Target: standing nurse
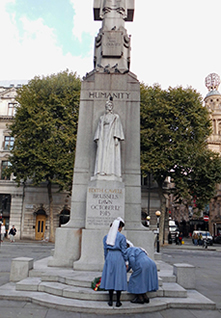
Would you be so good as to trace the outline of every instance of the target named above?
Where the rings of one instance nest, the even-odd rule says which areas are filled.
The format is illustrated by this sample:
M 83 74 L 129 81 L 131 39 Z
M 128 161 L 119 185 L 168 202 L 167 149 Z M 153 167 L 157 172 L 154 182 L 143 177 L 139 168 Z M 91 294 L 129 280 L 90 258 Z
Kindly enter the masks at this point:
M 113 223 L 109 231 L 108 235 L 105 236 L 103 240 L 104 252 L 105 262 L 102 274 L 102 277 L 100 287 L 102 289 L 109 290 L 109 300 L 108 305 L 111 306 L 113 305 L 113 295 L 114 289 L 117 294 L 117 298 L 116 307 L 120 307 L 122 304 L 120 301 L 121 291 L 127 290 L 127 275 L 126 266 L 125 262 L 127 261 L 127 244 L 125 236 L 121 232 L 124 226 L 124 222 L 122 218 L 117 218 Z

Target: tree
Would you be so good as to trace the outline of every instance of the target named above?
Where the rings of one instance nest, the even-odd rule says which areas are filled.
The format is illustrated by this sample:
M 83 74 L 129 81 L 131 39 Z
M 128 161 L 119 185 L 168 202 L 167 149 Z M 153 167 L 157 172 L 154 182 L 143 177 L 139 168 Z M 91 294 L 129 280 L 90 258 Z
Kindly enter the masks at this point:
M 196 206 L 196 208 L 200 211 L 205 208 L 205 207 L 214 196 L 216 192 L 216 185 L 221 182 L 221 159 L 219 154 L 212 151 L 208 149 L 204 149 L 203 151 L 199 152 L 193 161 L 193 167 L 187 179 L 188 186 L 190 193 L 194 199 Z
M 15 140 L 10 160 L 11 164 L 10 170 L 16 177 L 16 181 L 19 186 L 21 182 L 25 182 L 29 179 L 32 180 L 33 185 L 38 185 L 43 182 L 47 183 L 49 203 L 49 240 L 54 242 L 53 211 L 52 184 L 57 184 L 60 190 L 66 190 L 71 191 L 73 171 L 75 146 L 76 142 L 80 93 L 81 82 L 78 76 L 67 70 L 58 74 L 40 78 L 36 77 L 27 84 L 18 90 L 16 99 L 20 105 L 17 110 L 14 121 L 10 127 L 11 133 Z
M 174 195 L 177 200 L 188 199 L 194 199 L 199 209 L 213 197 L 216 183 L 221 182 L 221 160 L 219 155 L 209 150 L 206 145 L 207 139 L 211 132 L 211 124 L 208 111 L 202 104 L 202 97 L 192 88 L 183 89 L 182 87 L 172 88 L 171 87 L 167 90 L 162 90 L 158 84 L 151 87 L 141 84 L 141 169 L 143 174 L 151 173 L 158 184 L 161 197 L 161 234 L 164 225 L 165 213 L 165 191 L 169 191 L 164 186 L 166 177 L 171 177 L 175 184 Z

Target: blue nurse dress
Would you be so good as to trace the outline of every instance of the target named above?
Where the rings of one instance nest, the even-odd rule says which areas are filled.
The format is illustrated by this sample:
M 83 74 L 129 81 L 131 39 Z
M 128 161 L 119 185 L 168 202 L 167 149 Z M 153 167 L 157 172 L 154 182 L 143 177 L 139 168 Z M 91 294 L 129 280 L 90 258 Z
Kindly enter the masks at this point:
M 125 261 L 127 260 L 127 245 L 125 236 L 118 231 L 117 234 L 114 247 L 106 244 L 107 235 L 103 238 L 104 253 L 105 263 L 104 264 L 101 281 L 100 288 L 107 290 L 111 290 L 120 291 L 127 290 L 127 274 Z
M 155 262 L 147 256 L 147 254 L 141 249 L 137 247 L 131 247 L 127 249 L 127 255 L 129 263 L 129 269 L 132 268 L 133 272 L 130 277 L 128 287 L 128 291 L 133 294 L 142 294 L 144 293 L 158 290 L 158 281 L 157 268 Z

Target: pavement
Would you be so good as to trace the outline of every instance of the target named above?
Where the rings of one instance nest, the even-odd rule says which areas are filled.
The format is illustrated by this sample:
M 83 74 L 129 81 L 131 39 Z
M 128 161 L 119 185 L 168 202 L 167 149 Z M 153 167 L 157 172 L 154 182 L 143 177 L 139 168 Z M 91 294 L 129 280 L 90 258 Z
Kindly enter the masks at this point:
M 216 309 L 214 310 L 186 309 L 172 308 L 155 312 L 151 312 L 132 314 L 122 314 L 119 310 L 119 313 L 111 314 L 86 313 L 78 312 L 73 312 L 44 307 L 28 301 L 18 301 L 16 300 L 0 299 L 0 318 L 72 318 L 77 318 L 114 317 L 116 318 L 120 317 L 137 318 L 173 318 L 177 317 L 182 318 L 221 318 L 221 311 Z M 11 244 L 6 241 L 1 245 L 0 254 L 0 270 L 1 274 L 0 284 L 2 285 L 9 281 L 9 276 L 11 259 L 18 256 L 34 257 L 34 260 L 42 259 L 50 255 L 50 251 L 53 247 L 52 243 L 42 242 L 35 242 L 25 240 L 27 241 L 17 241 Z M 190 239 L 186 239 L 184 245 L 167 245 L 165 248 L 176 249 L 202 250 L 202 246 L 193 246 Z M 221 246 L 208 247 L 208 250 L 221 252 Z M 163 254 L 163 247 L 161 251 Z

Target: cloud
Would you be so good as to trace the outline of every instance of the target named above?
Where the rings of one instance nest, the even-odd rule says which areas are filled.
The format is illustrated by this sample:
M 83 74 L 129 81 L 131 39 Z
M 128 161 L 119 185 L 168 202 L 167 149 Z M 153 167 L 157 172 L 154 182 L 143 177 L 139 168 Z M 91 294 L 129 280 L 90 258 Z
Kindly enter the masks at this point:
M 2 9 L 0 10 L 5 9 L 6 5 L 13 3 L 15 3 L 16 0 L 1 0 L 0 5 L 0 9 Z
M 220 10 L 220 0 L 211 0 L 209 4 L 207 0 L 179 0 L 169 0 L 147 1 L 137 0 L 135 3 L 134 23 L 126 23 L 126 27 L 132 36 L 131 66 L 131 70 L 137 74 L 139 80 L 151 85 L 158 82 L 163 88 L 174 87 L 181 84 L 184 87 L 191 86 L 201 92 L 204 97 L 207 92 L 204 83 L 205 77 L 210 73 L 215 72 L 221 75 L 221 67 L 220 63 L 221 47 L 219 44 L 220 32 Z
M 97 33 L 99 25 L 93 21 L 93 0 L 85 0 L 81 1 L 77 0 L 70 0 L 70 1 L 73 6 L 75 13 L 74 17 L 73 18 L 73 27 L 72 31 L 74 35 L 75 36 L 80 40 L 82 40 L 82 37 L 83 33 L 87 33 L 93 36 Z
M 3 45 L 4 43 L 4 48 L 0 50 L 0 55 L 3 51 L 7 50 L 8 46 L 13 39 L 16 34 L 16 28 L 13 19 L 6 11 L 6 5 L 14 2 L 14 0 L 3 0 L 1 1 L 0 2 L 0 19 L 1 37 L 1 41 Z
M 149 85 L 159 83 L 163 88 L 174 87 L 178 85 L 185 87 L 191 85 L 204 95 L 208 92 L 204 84 L 205 77 L 210 73 L 215 72 L 221 75 L 221 67 L 220 63 L 221 49 L 219 42 L 220 34 L 219 20 L 220 22 L 219 12 L 220 0 L 211 0 L 209 4 L 207 0 L 166 0 L 151 1 L 143 0 L 135 0 L 135 7 L 134 22 L 126 22 L 125 27 L 132 36 L 131 71 L 137 75 L 138 79 Z M 77 57 L 70 53 L 64 54 L 57 40 L 56 30 L 47 26 L 43 19 L 30 20 L 27 16 L 23 16 L 18 25 L 17 12 L 7 11 L 9 5 L 19 0 L 0 0 L 0 16 L 1 40 L 2 46 L 0 52 L 1 68 L 0 79 L 30 79 L 36 75 L 47 75 L 68 69 L 75 71 L 81 76 L 93 69 L 93 54 L 94 38 L 101 27 L 101 21 L 95 22 L 93 18 L 93 0 L 66 0 L 74 7 L 73 25 L 72 32 L 76 40 L 72 43 L 78 48 Z
M 18 79 L 30 79 L 38 75 L 48 75 L 62 71 L 68 68 L 70 70 L 77 71 L 78 74 L 82 76 L 92 69 L 92 56 L 83 59 L 80 57 L 76 57 L 68 53 L 63 56 L 62 48 L 57 45 L 56 36 L 53 29 L 48 27 L 41 18 L 33 21 L 24 16 L 20 19 L 20 23 L 22 30 L 19 31 L 14 18 L 16 13 L 7 13 L 5 5 L 13 0 L 4 0 L 4 4 L 1 0 L 0 7 L 0 24 L 3 31 L 1 40 L 4 45 L 4 49 L 0 51 L 0 57 L 1 61 L 5 61 L 4 66 L 1 67 L 1 80 Z

